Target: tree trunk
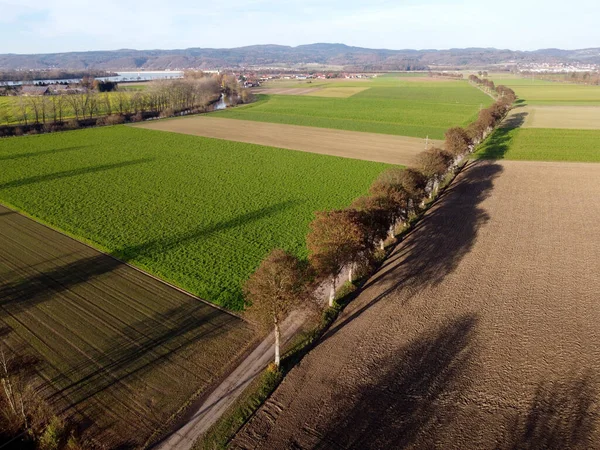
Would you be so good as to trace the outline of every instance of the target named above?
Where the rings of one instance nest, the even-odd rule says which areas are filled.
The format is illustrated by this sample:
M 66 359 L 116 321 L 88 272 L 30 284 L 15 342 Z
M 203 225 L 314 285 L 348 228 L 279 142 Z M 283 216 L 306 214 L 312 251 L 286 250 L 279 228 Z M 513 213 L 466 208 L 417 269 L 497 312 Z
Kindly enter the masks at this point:
M 330 294 L 329 299 L 329 307 L 332 307 L 335 296 L 336 286 L 336 276 L 333 276 L 332 278 L 332 282 Z
M 380 248 L 381 250 L 385 250 L 385 242 L 382 238 L 380 241 Z
M 277 320 L 277 318 L 276 317 L 274 321 L 275 327 L 275 331 L 274 329 L 275 335 L 275 364 L 279 369 L 280 365 L 280 329 L 279 324 Z
M 348 279 L 348 280 L 351 284 L 353 280 L 353 275 L 354 263 L 351 263 L 349 268 Z

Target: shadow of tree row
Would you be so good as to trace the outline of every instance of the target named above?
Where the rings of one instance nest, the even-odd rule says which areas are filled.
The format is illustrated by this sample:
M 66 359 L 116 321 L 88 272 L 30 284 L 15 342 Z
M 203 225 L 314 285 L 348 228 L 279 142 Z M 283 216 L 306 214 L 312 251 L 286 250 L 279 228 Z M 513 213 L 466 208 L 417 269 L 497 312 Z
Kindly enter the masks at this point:
M 508 415 L 496 415 L 491 419 L 495 422 L 483 431 L 488 447 L 481 447 L 481 440 L 476 444 L 464 440 L 465 428 L 456 427 L 454 419 L 460 416 L 465 421 L 465 414 L 472 415 L 473 426 L 471 438 L 477 437 L 477 409 L 461 410 L 466 405 L 461 401 L 468 392 L 472 378 L 477 376 L 474 362 L 481 350 L 477 340 L 478 317 L 474 314 L 465 314 L 422 333 L 408 345 L 386 358 L 377 360 L 370 371 L 371 381 L 358 387 L 356 393 L 335 399 L 335 411 L 323 426 L 316 442 L 313 436 L 300 436 L 294 444 L 302 448 L 380 449 L 385 448 L 428 448 L 429 444 L 446 442 L 449 448 L 494 448 L 498 450 L 554 450 L 599 448 L 600 443 L 596 434 L 599 418 L 597 373 L 582 369 L 553 380 L 543 380 L 537 386 L 535 394 L 527 407 Z
M 436 206 L 430 210 L 414 229 L 394 251 L 376 275 L 368 281 L 363 290 L 375 285 L 383 287 L 383 291 L 359 307 L 347 317 L 337 322 L 326 334 L 324 339 L 328 339 L 370 307 L 387 298 L 398 289 L 404 289 L 404 301 L 408 301 L 411 297 L 408 292 L 418 292 L 427 287 L 434 286 L 442 282 L 446 276 L 454 271 L 464 256 L 472 250 L 479 228 L 488 221 L 488 214 L 479 206 L 491 193 L 494 181 L 503 171 L 501 165 L 486 161 L 474 161 L 467 167 L 452 186 L 442 194 Z

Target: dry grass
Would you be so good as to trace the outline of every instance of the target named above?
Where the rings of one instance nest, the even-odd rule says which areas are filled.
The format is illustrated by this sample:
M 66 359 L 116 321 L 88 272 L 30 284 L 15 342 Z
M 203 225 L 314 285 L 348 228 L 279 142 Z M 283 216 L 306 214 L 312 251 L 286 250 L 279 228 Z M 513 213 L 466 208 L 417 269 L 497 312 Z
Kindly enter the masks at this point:
M 534 449 L 599 448 L 600 442 L 598 426 L 598 384 L 600 380 L 600 304 L 597 297 L 600 290 L 600 203 L 599 164 L 522 162 L 474 162 L 398 248 L 355 301 L 344 312 L 322 342 L 286 378 L 281 386 L 237 437 L 233 448 L 355 448 Z
M 95 448 L 90 442 L 100 443 L 105 448 L 139 448 L 150 435 L 167 423 L 170 417 L 196 393 L 215 380 L 252 339 L 253 333 L 243 321 L 138 271 L 114 259 L 12 211 L 0 206 L 0 322 L 3 341 L 19 354 L 37 359 L 36 369 L 42 382 L 41 391 L 56 411 L 73 417 L 81 427 L 85 448 Z
M 515 116 L 521 114 L 524 119 L 523 128 L 543 128 L 566 129 L 587 129 L 600 130 L 600 107 L 596 106 L 527 106 L 520 108 L 515 108 L 512 112 L 511 116 Z
M 409 137 L 300 126 L 201 116 L 180 119 L 148 122 L 136 126 L 151 129 L 216 138 L 329 155 L 357 159 L 403 165 L 411 164 L 416 154 L 424 149 L 425 143 L 423 139 Z M 441 145 L 442 141 L 430 141 L 432 145 Z

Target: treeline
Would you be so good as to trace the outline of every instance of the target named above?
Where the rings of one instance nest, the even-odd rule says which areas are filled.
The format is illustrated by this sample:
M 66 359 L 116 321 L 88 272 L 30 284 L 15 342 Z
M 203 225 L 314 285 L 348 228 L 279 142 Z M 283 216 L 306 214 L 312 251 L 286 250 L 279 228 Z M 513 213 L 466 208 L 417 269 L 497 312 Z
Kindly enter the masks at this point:
M 407 227 L 411 219 L 422 212 L 427 202 L 437 194 L 441 183 L 456 172 L 463 160 L 503 119 L 516 98 L 512 90 L 504 86 L 499 86 L 494 89 L 498 94 L 498 100 L 489 107 L 480 111 L 477 120 L 465 128 L 455 127 L 446 130 L 444 149 L 432 147 L 419 154 L 415 165 L 406 169 L 392 168 L 385 171 L 371 185 L 368 195 L 358 198 L 346 209 L 317 212 L 307 234 L 308 261 L 304 262 L 280 249 L 273 250 L 262 262 L 256 271 L 244 285 L 245 298 L 249 307 L 248 313 L 256 318 L 259 323 L 275 329 L 276 343 L 275 365 L 279 366 L 279 327 L 281 322 L 292 309 L 302 304 L 314 306 L 318 304 L 315 294 L 316 286 L 331 285 L 328 306 L 333 307 L 337 280 L 346 269 L 351 282 L 356 271 L 366 273 L 381 256 L 386 240 L 394 237 L 396 231 Z
M 87 126 L 114 124 L 139 121 L 151 117 L 167 117 L 205 112 L 220 98 L 222 92 L 234 99 L 231 103 L 245 103 L 253 100 L 250 93 L 239 87 L 237 81 L 226 77 L 203 77 L 196 79 L 163 80 L 150 82 L 146 90 L 132 92 L 120 91 L 103 93 L 93 89 L 82 89 L 73 93 L 58 95 L 38 95 L 10 97 L 11 102 L 0 102 L 0 124 L 5 124 L 0 130 L 0 135 L 20 135 L 26 133 L 50 132 Z
M 49 80 L 72 79 L 79 79 L 85 77 L 103 77 L 116 76 L 116 73 L 100 70 L 70 71 L 53 69 L 51 70 L 6 70 L 0 71 L 0 82 L 5 82 L 9 81 L 16 82 L 20 81 Z
M 461 73 L 453 72 L 437 72 L 429 71 L 428 74 L 429 77 L 441 77 L 455 79 L 463 79 L 464 77 L 465 76 Z
M 556 73 L 545 73 L 522 71 L 520 74 L 525 77 L 533 77 L 549 81 L 563 82 L 579 84 L 600 85 L 600 72 L 594 72 L 590 71 L 582 72 Z

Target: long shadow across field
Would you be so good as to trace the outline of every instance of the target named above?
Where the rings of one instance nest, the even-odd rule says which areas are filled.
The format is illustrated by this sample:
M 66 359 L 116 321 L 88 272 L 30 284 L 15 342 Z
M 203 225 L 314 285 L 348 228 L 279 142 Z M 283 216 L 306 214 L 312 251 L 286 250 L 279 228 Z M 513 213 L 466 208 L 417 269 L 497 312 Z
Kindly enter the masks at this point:
M 63 171 L 41 175 L 34 176 L 26 178 L 21 178 L 0 184 L 0 190 L 4 189 L 20 187 L 32 184 L 56 180 L 59 179 L 105 171 L 115 169 L 141 164 L 153 161 L 153 158 L 143 158 L 137 160 L 127 161 L 116 163 L 106 164 Z
M 56 294 L 67 291 L 80 284 L 92 281 L 97 278 L 113 272 L 118 268 L 140 256 L 147 256 L 164 252 L 193 241 L 206 238 L 214 233 L 232 228 L 250 222 L 274 215 L 297 204 L 293 201 L 287 201 L 238 216 L 232 219 L 207 226 L 203 225 L 184 233 L 164 239 L 157 239 L 133 246 L 126 247 L 113 253 L 118 259 L 99 253 L 93 256 L 85 258 L 60 266 L 48 271 L 41 272 L 13 283 L 5 284 L 0 284 L 0 311 L 13 314 L 33 307 L 41 303 L 52 299 Z
M 513 114 L 506 119 L 488 138 L 475 155 L 478 159 L 490 159 L 494 160 L 503 159 L 510 147 L 513 130 L 519 128 L 523 125 L 528 114 L 527 112 L 523 112 Z
M 366 310 L 386 298 L 396 290 L 402 288 L 408 293 L 417 293 L 425 287 L 440 284 L 448 274 L 452 273 L 466 254 L 470 252 L 474 244 L 479 228 L 488 221 L 488 214 L 478 205 L 489 196 L 493 188 L 494 179 L 500 175 L 503 169 L 500 165 L 486 161 L 474 161 L 465 169 L 456 183 L 443 193 L 435 207 L 427 213 L 423 219 L 390 256 L 385 264 L 375 276 L 367 282 L 363 289 L 384 287 L 383 291 L 354 311 L 349 309 L 350 315 L 341 320 L 326 333 L 324 339 L 328 339 L 349 323 L 356 319 Z M 410 300 L 410 294 L 405 297 Z
M 66 152 L 80 150 L 90 146 L 73 146 L 71 147 L 67 147 L 56 149 L 51 149 L 33 152 L 28 152 L 16 154 L 12 154 L 4 156 L 0 156 L 0 161 L 9 161 L 13 160 L 30 158 L 61 153 Z
M 358 387 L 351 400 L 341 399 L 342 405 L 336 405 L 336 413 L 329 419 L 321 438 L 315 447 L 320 449 L 333 448 L 371 449 L 402 448 L 418 443 L 421 436 L 439 430 L 457 408 L 454 402 L 439 402 L 444 396 L 458 396 L 467 388 L 469 368 L 478 351 L 476 336 L 478 319 L 475 314 L 466 314 L 448 321 L 441 326 L 426 331 L 405 347 L 393 354 L 374 362 L 369 368 L 369 382 Z
M 590 440 L 597 426 L 600 415 L 598 408 L 598 388 L 595 373 L 585 370 L 580 373 L 570 374 L 558 380 L 545 380 L 538 385 L 534 398 L 527 411 L 516 415 L 510 424 L 501 427 L 508 431 L 495 450 L 553 450 L 594 448 L 594 443 Z

